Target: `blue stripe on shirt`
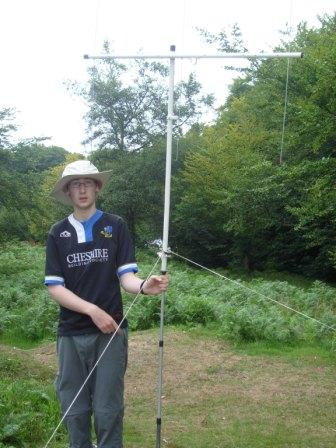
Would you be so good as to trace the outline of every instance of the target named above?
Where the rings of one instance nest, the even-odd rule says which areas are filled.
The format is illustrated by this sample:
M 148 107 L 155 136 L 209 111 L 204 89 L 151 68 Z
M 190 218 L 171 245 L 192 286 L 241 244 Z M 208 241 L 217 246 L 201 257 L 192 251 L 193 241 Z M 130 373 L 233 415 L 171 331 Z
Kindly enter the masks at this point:
M 90 242 L 93 241 L 93 233 L 92 233 L 94 225 L 103 214 L 104 213 L 100 210 L 97 210 L 93 216 L 92 216 L 86 221 L 81 222 L 82 226 L 83 225 L 85 233 L 85 240 L 86 242 Z
M 130 263 L 122 266 L 117 269 L 117 273 L 118 277 L 119 277 L 126 273 L 131 272 L 135 273 L 138 272 L 138 267 L 136 263 Z
M 46 276 L 45 279 L 44 284 L 47 285 L 64 285 L 64 279 L 62 277 L 56 276 Z

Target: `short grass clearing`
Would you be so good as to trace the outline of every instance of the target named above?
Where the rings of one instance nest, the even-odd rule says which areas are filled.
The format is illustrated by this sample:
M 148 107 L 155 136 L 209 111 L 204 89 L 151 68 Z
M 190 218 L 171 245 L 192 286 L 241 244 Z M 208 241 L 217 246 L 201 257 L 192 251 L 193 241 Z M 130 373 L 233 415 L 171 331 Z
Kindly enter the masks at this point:
M 297 363 L 293 362 L 295 356 L 285 352 L 282 356 L 279 347 L 277 355 L 246 354 L 241 346 L 237 351 L 232 345 L 210 336 L 195 335 L 196 332 L 170 328 L 166 333 L 165 352 L 165 377 L 163 423 L 163 437 L 166 441 L 164 446 L 171 448 L 208 447 L 228 448 L 247 447 L 306 447 L 335 447 L 335 372 L 335 359 L 320 355 L 318 349 L 312 359 L 313 348 L 296 347 Z M 136 427 L 140 442 L 130 438 L 126 447 L 135 448 L 155 446 L 153 437 L 155 432 L 156 347 L 153 341 L 156 332 L 148 331 L 133 334 L 130 345 L 131 361 L 127 382 L 126 436 Z
M 335 419 L 336 415 L 335 381 L 336 365 L 334 353 L 320 347 L 299 346 L 285 347 L 257 344 L 241 344 L 236 347 L 211 334 L 210 329 L 178 327 L 167 327 L 165 331 L 163 420 L 162 435 L 164 448 L 290 448 L 334 448 L 336 437 Z M 56 370 L 55 343 L 46 342 L 39 347 L 25 350 L 1 345 L 0 357 L 1 384 L 7 386 L 2 391 L 2 405 L 7 408 L 7 430 L 13 432 L 0 447 L 42 448 L 59 420 L 58 406 L 53 391 L 52 382 Z M 156 397 L 158 346 L 158 329 L 130 332 L 129 361 L 126 381 L 125 448 L 149 448 L 155 446 L 156 421 Z M 65 448 L 66 442 L 63 428 L 49 448 Z M 14 425 L 26 414 L 26 422 L 32 427 L 19 429 Z

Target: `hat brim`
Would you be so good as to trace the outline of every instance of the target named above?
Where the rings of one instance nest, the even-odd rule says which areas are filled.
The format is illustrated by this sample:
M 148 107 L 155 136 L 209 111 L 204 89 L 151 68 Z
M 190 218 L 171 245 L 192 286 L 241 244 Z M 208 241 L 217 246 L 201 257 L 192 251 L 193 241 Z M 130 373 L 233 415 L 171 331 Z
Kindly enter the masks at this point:
M 101 184 L 101 189 L 103 189 L 111 175 L 113 171 L 103 171 L 105 172 L 93 173 L 82 173 L 79 175 L 70 175 L 62 177 L 55 185 L 50 195 L 59 202 L 65 205 L 73 205 L 72 201 L 67 192 L 65 188 L 69 182 L 75 179 L 84 178 L 88 178 L 93 179 L 97 181 Z

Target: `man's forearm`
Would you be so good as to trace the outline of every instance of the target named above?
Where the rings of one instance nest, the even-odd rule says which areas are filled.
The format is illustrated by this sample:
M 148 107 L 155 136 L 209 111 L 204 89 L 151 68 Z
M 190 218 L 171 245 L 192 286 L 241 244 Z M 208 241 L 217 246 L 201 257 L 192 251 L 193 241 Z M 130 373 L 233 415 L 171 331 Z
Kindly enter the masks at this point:
M 89 315 L 92 313 L 93 308 L 95 305 L 81 298 L 65 287 L 61 285 L 49 285 L 48 288 L 49 293 L 52 299 L 56 301 L 60 305 L 65 308 L 84 314 Z
M 143 280 L 135 276 L 134 273 L 130 272 L 121 276 L 120 281 L 121 285 L 125 291 L 132 294 L 136 294 L 139 293 L 141 285 L 143 281 Z

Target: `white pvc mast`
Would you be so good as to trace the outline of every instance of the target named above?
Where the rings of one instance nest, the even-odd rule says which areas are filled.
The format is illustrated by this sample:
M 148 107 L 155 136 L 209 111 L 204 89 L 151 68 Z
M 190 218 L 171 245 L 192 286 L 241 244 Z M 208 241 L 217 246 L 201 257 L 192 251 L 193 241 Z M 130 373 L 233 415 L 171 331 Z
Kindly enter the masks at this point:
M 167 59 L 170 61 L 167 127 L 166 160 L 165 183 L 164 215 L 163 230 L 163 239 L 161 265 L 161 274 L 167 273 L 167 265 L 169 230 L 170 208 L 171 163 L 172 155 L 172 136 L 174 116 L 174 83 L 175 59 L 222 59 L 226 58 L 233 59 L 245 59 L 249 58 L 256 59 L 283 58 L 300 58 L 304 55 L 300 52 L 289 52 L 267 53 L 227 53 L 205 54 L 175 54 L 175 45 L 171 45 L 169 54 L 161 55 L 101 55 L 96 56 L 84 55 L 84 59 L 102 59 L 106 60 L 121 59 Z M 162 407 L 163 373 L 163 338 L 164 320 L 165 292 L 161 297 L 160 322 L 159 359 L 158 389 L 157 392 L 157 420 L 156 443 L 156 448 L 161 448 L 161 411 Z

